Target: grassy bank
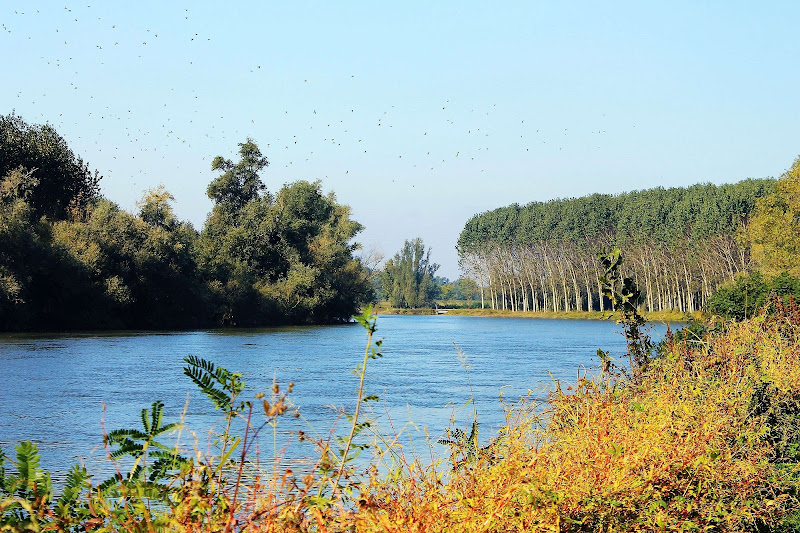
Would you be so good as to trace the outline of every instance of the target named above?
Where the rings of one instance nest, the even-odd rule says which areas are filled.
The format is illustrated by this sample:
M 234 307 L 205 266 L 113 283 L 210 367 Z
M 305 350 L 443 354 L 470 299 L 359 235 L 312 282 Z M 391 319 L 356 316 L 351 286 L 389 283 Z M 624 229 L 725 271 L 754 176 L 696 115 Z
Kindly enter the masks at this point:
M 596 311 L 561 311 L 557 312 L 547 311 L 534 312 L 474 308 L 467 308 L 463 309 L 448 309 L 446 314 L 450 315 L 469 316 L 510 317 L 557 319 L 607 320 L 614 319 L 614 314 L 609 311 L 604 312 Z M 645 317 L 648 321 L 668 323 L 678 323 L 687 322 L 688 317 L 699 319 L 701 315 L 699 312 L 691 313 L 684 313 L 677 311 L 667 310 L 646 313 Z M 406 309 L 394 308 L 378 305 L 375 309 L 378 314 L 428 315 L 435 314 L 436 310 L 432 308 Z
M 374 307 L 374 311 L 379 315 L 432 315 L 437 313 L 434 308 L 417 308 L 413 309 L 407 308 L 397 308 L 386 306 L 382 306 L 379 304 Z
M 163 475 L 150 479 L 157 457 L 124 441 L 142 437 L 130 432 L 116 435 L 136 456 L 142 471 L 119 475 L 118 481 L 105 488 L 84 479 L 75 491 L 56 501 L 45 489 L 45 476 L 28 467 L 23 480 L 4 473 L 0 485 L 0 513 L 4 526 L 26 520 L 28 525 L 56 530 L 173 531 L 394 531 L 398 532 L 619 531 L 797 531 L 800 423 L 800 309 L 778 309 L 776 314 L 730 325 L 725 332 L 699 341 L 670 341 L 661 355 L 630 379 L 613 366 L 571 384 L 564 383 L 541 404 L 523 403 L 510 409 L 507 426 L 494 435 L 479 434 L 479 426 L 452 432 L 448 441 L 453 456 L 441 458 L 406 451 L 402 432 L 379 432 L 355 412 L 348 420 L 349 438 L 297 436 L 318 443 L 319 455 L 308 473 L 259 467 L 247 450 L 248 434 L 262 423 L 279 424 L 281 416 L 291 413 L 289 390 L 274 386 L 270 397 L 258 396 L 241 405 L 238 399 L 247 397 L 231 376 L 211 368 L 209 383 L 232 396 L 208 393 L 231 421 L 247 421 L 242 440 L 222 435 L 223 450 L 181 449 L 162 454 Z M 368 361 L 380 355 L 380 344 L 371 341 L 376 321 L 363 319 L 371 337 L 358 371 L 369 381 Z M 366 464 L 351 461 L 355 450 L 367 455 Z M 356 406 L 368 400 L 362 381 Z M 185 461 L 169 463 L 170 454 L 185 456 Z M 150 428 L 163 427 L 154 417 Z
M 549 311 L 533 312 L 486 309 L 453 309 L 446 313 L 453 315 L 477 316 L 518 317 L 533 318 L 574 319 L 603 320 L 614 319 L 614 313 L 608 311 L 604 312 L 596 311 L 561 311 L 557 312 Z M 668 311 L 658 311 L 646 314 L 645 317 L 648 321 L 674 323 L 687 321 L 687 316 L 693 316 L 699 319 L 699 313 L 689 314 L 670 310 Z

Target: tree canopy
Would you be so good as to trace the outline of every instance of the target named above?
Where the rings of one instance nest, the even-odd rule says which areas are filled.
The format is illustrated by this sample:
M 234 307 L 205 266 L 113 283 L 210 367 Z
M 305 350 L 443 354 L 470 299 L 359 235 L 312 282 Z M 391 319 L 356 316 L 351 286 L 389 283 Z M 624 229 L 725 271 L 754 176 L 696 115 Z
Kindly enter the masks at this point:
M 800 155 L 789 169 L 784 173 L 775 185 L 774 192 L 757 200 L 753 216 L 743 232 L 744 239 L 750 248 L 753 261 L 763 273 L 772 276 L 787 272 L 796 277 L 800 277 L 800 203 Z
M 240 211 L 248 202 L 258 199 L 260 195 L 266 188 L 259 175 L 260 171 L 269 165 L 267 158 L 263 156 L 259 149 L 252 139 L 248 139 L 239 145 L 240 160 L 236 163 L 221 156 L 216 156 L 212 162 L 212 169 L 222 171 L 221 175 L 212 181 L 207 188 L 207 196 L 214 201 L 216 205 L 234 212 Z
M 688 239 L 700 240 L 724 233 L 733 234 L 754 209 L 757 199 L 771 193 L 776 181 L 769 179 L 748 179 L 735 184 L 718 185 L 700 184 L 687 187 L 659 188 L 623 193 L 618 195 L 596 194 L 582 197 L 530 203 L 524 206 L 515 204 L 478 214 L 470 218 L 459 236 L 458 248 L 465 251 L 489 242 L 501 244 L 530 244 L 543 241 L 576 243 L 598 238 L 609 240 L 621 246 L 644 242 L 671 244 Z
M 206 276 L 215 280 L 212 288 L 221 305 L 216 312 L 221 323 L 244 324 L 271 322 L 323 322 L 347 320 L 352 316 L 360 303 L 371 298 L 370 286 L 365 269 L 352 253 L 359 247 L 351 241 L 363 227 L 351 219 L 349 207 L 337 203 L 334 194 L 322 194 L 320 182 L 299 181 L 282 187 L 274 198 L 267 196 L 256 198 L 244 204 L 239 212 L 231 212 L 228 207 L 215 206 L 200 237 L 201 255 L 200 265 Z
M 755 316 L 764 309 L 772 297 L 778 297 L 787 302 L 790 297 L 794 298 L 796 302 L 800 302 L 800 280 L 785 272 L 773 277 L 765 276 L 760 272 L 756 271 L 749 274 L 739 276 L 733 281 L 721 287 L 709 300 L 708 312 L 738 320 L 743 320 Z
M 492 307 L 526 310 L 603 310 L 606 302 L 597 284 L 598 273 L 595 254 L 602 249 L 619 248 L 625 250 L 629 265 L 638 285 L 645 290 L 645 307 L 649 310 L 675 309 L 693 311 L 703 307 L 714 290 L 747 269 L 747 251 L 737 239 L 738 230 L 747 223 L 759 199 L 772 192 L 776 181 L 769 179 L 752 179 L 733 184 L 721 185 L 701 184 L 683 188 L 658 188 L 615 195 L 595 194 L 583 197 L 530 203 L 524 206 L 516 204 L 475 215 L 467 223 L 457 239 L 461 268 L 480 285 L 482 301 L 486 295 Z
M 50 125 L 30 125 L 17 115 L 0 115 L 0 180 L 5 181 L 0 187 L 4 195 L 15 194 L 24 198 L 30 208 L 31 216 L 37 217 L 46 216 L 54 220 L 66 219 L 72 211 L 82 209 L 98 197 L 100 176 L 96 171 L 92 172 L 88 164 L 74 154 L 60 134 Z
M 166 328 L 220 325 L 252 326 L 259 325 L 334 322 L 348 320 L 363 302 L 372 300 L 371 286 L 362 262 L 353 255 L 359 246 L 353 240 L 363 227 L 350 217 L 350 207 L 338 203 L 334 194 L 322 192 L 320 182 L 300 181 L 282 186 L 275 195 L 269 193 L 259 174 L 269 164 L 251 138 L 240 144 L 238 162 L 216 156 L 211 167 L 221 173 L 208 187 L 208 195 L 216 202 L 201 232 L 175 215 L 172 196 L 162 185 L 147 192 L 137 204 L 138 213 L 129 213 L 96 193 L 96 177 L 49 126 L 29 126 L 16 116 L 1 118 L 0 152 L 4 171 L 0 180 L 0 329 Z

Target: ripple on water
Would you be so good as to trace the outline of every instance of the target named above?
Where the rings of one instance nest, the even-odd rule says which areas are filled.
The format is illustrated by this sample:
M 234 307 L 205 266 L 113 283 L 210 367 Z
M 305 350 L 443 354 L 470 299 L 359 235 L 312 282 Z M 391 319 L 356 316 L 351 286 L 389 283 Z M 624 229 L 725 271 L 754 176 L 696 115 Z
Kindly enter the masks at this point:
M 313 446 L 296 443 L 296 430 L 315 431 L 323 438 L 348 424 L 341 416 L 341 407 L 353 408 L 359 377 L 351 372 L 362 360 L 366 334 L 358 325 L 342 326 L 176 332 L 109 332 L 94 334 L 0 336 L 0 444 L 6 452 L 22 439 L 41 442 L 42 465 L 60 476 L 77 460 L 106 475 L 112 471 L 102 447 L 102 428 L 140 427 L 140 411 L 158 399 L 165 403 L 165 423 L 185 419 L 187 443 L 208 445 L 208 428 L 220 429 L 221 417 L 183 374 L 183 358 L 194 354 L 243 374 L 250 395 L 270 390 L 273 380 L 296 383 L 290 400 L 301 409 L 303 419 L 282 418 L 277 431 L 282 464 L 297 461 L 314 452 Z M 426 443 L 425 434 L 438 438 L 454 419 L 459 428 L 471 424 L 473 396 L 484 436 L 504 424 L 505 416 L 499 397 L 509 402 L 532 393 L 537 399 L 545 398 L 553 379 L 574 381 L 581 367 L 594 366 L 597 347 L 620 354 L 625 344 L 612 322 L 442 316 L 391 316 L 378 319 L 378 338 L 384 338 L 383 358 L 368 361 L 366 389 L 382 399 L 372 406 L 380 428 L 405 428 L 404 435 L 419 447 Z M 274 452 L 272 428 L 263 428 L 256 443 L 263 464 L 271 464 Z

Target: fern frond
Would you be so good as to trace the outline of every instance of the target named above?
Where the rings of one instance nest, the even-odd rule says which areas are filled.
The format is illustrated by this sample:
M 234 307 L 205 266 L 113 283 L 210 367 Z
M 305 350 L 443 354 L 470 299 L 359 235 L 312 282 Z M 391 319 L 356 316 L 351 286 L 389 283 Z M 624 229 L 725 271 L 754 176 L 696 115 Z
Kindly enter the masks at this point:
M 134 429 L 119 429 L 111 431 L 107 434 L 105 439 L 107 443 L 114 443 L 128 439 L 134 439 L 147 440 L 149 436 L 148 434 Z
M 106 480 L 97 485 L 100 492 L 110 496 L 114 494 L 108 494 L 111 489 L 118 488 L 120 481 L 119 477 L 116 475 Z
M 20 497 L 27 498 L 41 499 L 49 502 L 52 490 L 50 475 L 40 468 L 40 456 L 37 445 L 28 441 L 24 441 L 16 446 L 16 455 L 17 461 L 16 466 L 18 474 L 15 480 L 7 480 L 9 493 L 16 492 Z
M 148 410 L 144 407 L 141 411 L 140 416 L 143 428 L 145 429 L 145 432 L 149 434 L 151 432 L 151 428 L 149 427 L 148 414 Z
M 150 455 L 158 458 L 150 467 L 150 472 L 149 480 L 153 482 L 166 478 L 171 470 L 176 470 L 179 472 L 191 464 L 190 460 L 179 455 L 177 456 L 163 452 L 157 452 Z
M 57 507 L 60 515 L 65 516 L 74 507 L 83 489 L 88 487 L 88 482 L 89 476 L 85 468 L 79 465 L 73 465 L 67 475 L 65 484 L 57 503 Z
M 155 431 L 150 435 L 153 437 L 169 432 L 173 430 L 182 426 L 182 424 L 178 422 L 174 422 L 157 428 L 157 431 Z
M 138 444 L 130 439 L 116 443 L 121 447 L 110 454 L 112 458 L 117 459 L 124 456 L 129 455 L 135 458 L 140 457 L 144 452 L 144 447 L 142 444 Z
M 36 473 L 39 468 L 40 455 L 37 446 L 29 441 L 24 441 L 16 446 L 17 468 L 18 474 L 20 479 L 26 481 L 35 481 Z
M 216 388 L 214 382 L 217 382 L 225 388 L 226 386 L 224 375 L 227 371 L 224 369 L 216 368 L 214 364 L 203 359 L 193 356 L 189 356 L 184 359 L 188 366 L 184 367 L 184 374 L 189 377 L 212 402 L 216 408 L 225 411 L 231 411 L 231 404 L 230 395 L 223 390 Z
M 160 428 L 163 417 L 163 410 L 164 406 L 163 402 L 157 401 L 152 404 L 152 408 L 151 415 L 152 415 L 151 422 L 148 432 L 151 435 L 157 434 L 156 431 Z
M 149 454 L 150 457 L 160 459 L 168 459 L 172 460 L 174 458 L 178 459 L 182 459 L 182 456 L 174 454 L 175 450 L 164 447 L 164 449 L 155 450 L 151 450 Z
M 142 478 L 141 477 L 141 475 L 145 467 L 141 464 L 136 464 L 128 476 L 128 480 L 133 480 Z
M 0 494 L 8 494 L 6 477 L 5 464 L 5 454 L 0 447 Z

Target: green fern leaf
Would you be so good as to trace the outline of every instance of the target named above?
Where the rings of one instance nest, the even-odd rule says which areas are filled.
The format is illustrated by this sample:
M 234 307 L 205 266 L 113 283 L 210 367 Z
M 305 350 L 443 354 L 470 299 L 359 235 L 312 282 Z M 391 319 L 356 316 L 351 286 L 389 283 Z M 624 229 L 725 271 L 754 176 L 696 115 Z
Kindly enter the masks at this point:
M 65 517 L 69 515 L 70 511 L 74 509 L 82 491 L 90 486 L 88 485 L 89 476 L 85 468 L 79 465 L 73 465 L 66 477 L 66 481 L 59 498 L 57 502 L 57 512 L 60 516 Z
M 189 356 L 184 359 L 188 366 L 184 367 L 184 374 L 189 377 L 212 402 L 218 410 L 231 411 L 232 409 L 230 397 L 231 390 L 227 386 L 227 377 L 231 374 L 221 367 L 217 367 L 212 363 L 206 360 L 193 356 Z M 222 386 L 224 390 L 215 387 L 215 381 Z

